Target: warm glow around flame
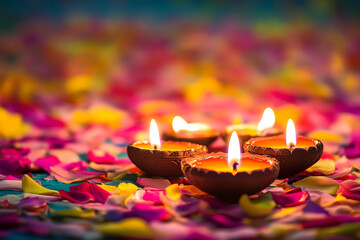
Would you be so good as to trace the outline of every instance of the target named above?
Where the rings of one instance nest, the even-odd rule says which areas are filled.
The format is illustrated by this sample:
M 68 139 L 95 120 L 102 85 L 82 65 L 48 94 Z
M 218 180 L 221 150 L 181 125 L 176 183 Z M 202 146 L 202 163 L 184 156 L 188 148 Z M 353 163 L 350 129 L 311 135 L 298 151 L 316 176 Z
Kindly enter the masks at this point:
M 264 111 L 263 115 L 259 123 L 258 122 L 257 130 L 259 134 L 266 134 L 266 131 L 270 130 L 274 125 L 275 123 L 275 116 L 274 111 L 270 108 L 266 108 Z
M 228 161 L 227 161 L 229 168 L 236 170 L 241 167 L 241 154 L 240 145 L 237 133 L 234 131 L 233 131 L 229 142 L 228 153 Z
M 296 136 L 296 132 L 294 124 L 295 123 L 291 120 L 293 119 L 289 119 L 287 124 L 286 135 L 286 144 L 288 148 L 291 148 L 296 146 L 296 141 L 297 137 Z
M 173 129 L 176 133 L 182 130 L 193 131 L 204 130 L 209 129 L 211 128 L 207 125 L 202 123 L 187 123 L 184 119 L 179 116 L 175 116 L 177 117 L 174 117 L 172 124 Z
M 179 116 L 175 116 L 177 117 L 174 117 L 172 124 L 173 130 L 176 132 L 178 132 L 183 129 L 187 129 L 188 124 L 184 119 Z
M 158 129 L 156 123 L 154 119 L 151 120 L 150 129 L 150 143 L 152 148 L 155 149 L 161 149 L 161 142 Z

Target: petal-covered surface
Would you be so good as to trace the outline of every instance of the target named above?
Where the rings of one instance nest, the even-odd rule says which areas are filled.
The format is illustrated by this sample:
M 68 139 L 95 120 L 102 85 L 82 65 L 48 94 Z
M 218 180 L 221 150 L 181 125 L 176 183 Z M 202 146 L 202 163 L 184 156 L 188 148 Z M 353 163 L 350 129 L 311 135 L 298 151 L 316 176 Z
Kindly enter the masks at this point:
M 139 11 L 146 17 L 146 24 L 133 8 L 139 8 L 137 3 L 105 2 L 98 7 L 97 1 L 81 5 L 81 12 L 91 7 L 96 18 L 61 17 L 63 12 L 80 8 L 70 1 L 56 5 L 56 20 L 41 20 L 55 11 L 41 4 L 42 15 L 39 20 L 39 5 L 15 4 L 4 1 L 2 13 L 0 46 L 0 239 L 89 239 L 94 240 L 118 238 L 125 239 L 332 239 L 358 239 L 360 235 L 360 75 L 359 27 L 356 18 L 358 4 L 341 1 L 335 4 L 316 1 L 300 4 L 309 14 L 303 16 L 297 10 L 298 4 L 271 4 L 247 3 L 245 8 L 241 2 L 211 1 L 205 5 L 191 2 L 153 4 L 144 2 L 141 7 L 149 10 Z M 285 179 L 276 180 L 256 194 L 248 195 L 244 194 L 233 202 L 226 202 L 201 190 L 185 177 L 164 178 L 150 175 L 135 166 L 126 153 L 128 145 L 135 141 L 149 140 L 149 124 L 151 119 L 156 120 L 161 140 L 165 140 L 165 131 L 170 130 L 174 116 L 180 115 L 185 121 L 203 123 L 216 130 L 219 136 L 208 148 L 209 152 L 228 151 L 227 141 L 220 136 L 229 125 L 248 123 L 255 126 L 266 107 L 272 107 L 275 113 L 275 126 L 260 133 L 285 132 L 288 119 L 293 119 L 297 134 L 319 139 L 323 143 L 322 156 L 316 155 L 317 162 L 304 171 Z M 307 157 L 317 152 L 299 140 L 291 154 L 300 154 L 299 158 L 291 158 L 295 165 L 312 160 Z M 165 143 L 158 151 L 171 158 L 185 157 L 193 151 L 168 151 Z M 269 12 L 285 20 L 295 11 L 297 21 L 272 21 Z M 174 9 L 185 9 L 195 17 L 181 18 L 182 14 L 171 15 Z M 120 16 L 132 16 L 113 20 L 112 11 L 106 11 L 113 3 Z M 208 21 L 207 15 L 216 15 L 216 21 Z M 240 184 L 252 186 L 250 178 Z M 266 16 L 266 21 L 261 20 L 256 16 Z M 290 153 L 284 149 L 279 151 L 285 155 Z M 110 18 L 101 18 L 102 11 Z M 170 17 L 163 20 L 161 12 Z M 19 16 L 13 12 L 20 7 Z M 248 168 L 245 160 L 241 167 Z M 189 132 L 183 129 L 178 134 Z M 246 18 L 252 16 L 253 22 Z

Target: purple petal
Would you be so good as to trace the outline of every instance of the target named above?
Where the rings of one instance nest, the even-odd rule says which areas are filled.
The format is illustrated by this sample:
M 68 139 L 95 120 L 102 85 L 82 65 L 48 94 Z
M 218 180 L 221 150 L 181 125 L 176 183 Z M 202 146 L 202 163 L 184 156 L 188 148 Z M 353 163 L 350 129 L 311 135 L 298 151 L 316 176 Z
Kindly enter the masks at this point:
M 329 215 L 329 213 L 319 205 L 316 203 L 310 200 L 308 202 L 307 200 L 305 207 L 303 208 L 303 212 L 305 213 L 309 212 L 310 213 L 317 213 Z
M 17 208 L 18 207 L 25 210 L 32 210 L 40 208 L 45 206 L 48 204 L 44 201 L 39 199 L 40 198 L 34 197 L 30 197 L 19 200 L 21 201 L 17 204 Z
M 282 206 L 283 207 L 289 207 L 299 205 L 305 203 L 310 197 L 307 191 L 303 192 L 296 192 L 292 193 L 282 194 L 271 193 L 273 199 L 277 204 Z

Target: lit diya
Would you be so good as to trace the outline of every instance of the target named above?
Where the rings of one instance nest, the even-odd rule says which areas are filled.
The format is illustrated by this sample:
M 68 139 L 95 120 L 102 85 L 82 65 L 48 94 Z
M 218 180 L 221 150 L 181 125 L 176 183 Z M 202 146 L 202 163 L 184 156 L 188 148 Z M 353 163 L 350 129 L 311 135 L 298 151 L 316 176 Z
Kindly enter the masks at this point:
M 181 141 L 190 142 L 208 146 L 216 140 L 218 136 L 217 132 L 208 125 L 203 123 L 187 123 L 184 119 L 179 116 L 175 116 L 173 120 L 172 125 L 172 129 L 164 132 L 162 136 L 164 140 Z
M 127 152 L 130 159 L 138 168 L 150 175 L 166 177 L 175 177 L 182 176 L 181 165 L 181 159 L 208 152 L 206 146 L 187 142 L 161 141 L 160 138 L 158 129 L 155 120 L 151 120 L 150 129 L 150 141 L 138 141 L 128 145 Z
M 323 145 L 320 140 L 302 136 L 296 136 L 295 126 L 293 122 L 290 118 L 287 125 L 286 135 L 281 135 L 269 137 L 252 138 L 245 143 L 244 146 L 245 151 L 255 154 L 262 154 L 274 157 L 279 160 L 280 168 L 279 179 L 290 177 L 305 170 L 317 162 L 321 158 L 323 151 Z
M 279 164 L 277 160 L 269 156 L 246 153 L 241 154 L 239 142 L 236 132 L 233 132 L 229 143 L 228 154 L 222 152 L 205 154 L 183 159 L 181 163 L 184 174 L 190 183 L 194 185 L 203 191 L 221 199 L 228 201 L 237 201 L 242 194 L 246 194 L 251 195 L 257 193 L 271 184 L 277 178 L 279 171 Z
M 259 121 L 258 125 L 254 124 L 239 124 L 227 126 L 225 130 L 220 134 L 224 141 L 228 144 L 231 134 L 234 130 L 236 132 L 239 138 L 241 146 L 241 150 L 244 151 L 243 144 L 251 138 L 265 136 L 274 136 L 283 133 L 274 127 L 275 121 L 275 116 L 274 111 L 270 108 L 266 108 L 260 121 Z

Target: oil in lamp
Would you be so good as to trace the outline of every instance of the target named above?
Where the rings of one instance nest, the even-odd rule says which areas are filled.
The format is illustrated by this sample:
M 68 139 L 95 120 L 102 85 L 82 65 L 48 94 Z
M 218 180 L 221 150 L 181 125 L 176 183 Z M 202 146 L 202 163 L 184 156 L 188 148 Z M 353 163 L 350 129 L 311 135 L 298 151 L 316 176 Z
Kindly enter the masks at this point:
M 272 156 L 278 160 L 280 165 L 280 172 L 278 178 L 287 178 L 305 170 L 317 162 L 321 158 L 323 151 L 323 145 L 320 140 L 303 136 L 297 136 L 293 121 L 290 118 L 287 125 L 286 135 L 280 135 L 268 137 L 264 137 L 252 138 L 245 143 L 244 146 L 245 151 L 255 154 L 260 154 Z
M 150 175 L 165 177 L 175 177 L 182 176 L 180 161 L 184 158 L 207 152 L 206 146 L 187 142 L 161 141 L 156 123 L 152 118 L 150 126 L 150 141 L 138 141 L 130 144 L 127 148 L 127 152 L 130 159 L 139 169 Z
M 235 131 L 234 131 L 229 142 L 228 154 L 222 152 L 214 153 L 207 153 L 183 159 L 181 163 L 184 174 L 190 183 L 194 185 L 203 191 L 223 200 L 232 202 L 237 201 L 242 194 L 246 194 L 251 195 L 257 193 L 271 184 L 277 178 L 279 171 L 279 165 L 277 160 L 269 156 L 246 153 L 241 154 L 240 146 L 238 137 Z

